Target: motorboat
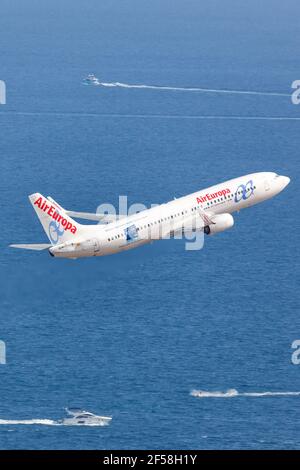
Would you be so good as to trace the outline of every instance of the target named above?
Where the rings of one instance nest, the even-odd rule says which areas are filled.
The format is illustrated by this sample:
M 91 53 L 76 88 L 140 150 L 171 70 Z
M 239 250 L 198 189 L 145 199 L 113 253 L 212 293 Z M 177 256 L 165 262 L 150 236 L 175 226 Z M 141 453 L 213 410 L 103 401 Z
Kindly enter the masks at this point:
M 197 390 L 193 390 L 191 393 L 192 396 L 200 398 L 219 398 L 234 397 L 239 395 L 238 391 L 235 389 L 228 389 L 228 390 L 224 392 L 220 391 L 211 391 Z
M 99 85 L 100 83 L 97 77 L 93 74 L 89 74 L 85 79 L 84 77 L 83 83 L 87 85 Z
M 64 425 L 68 425 L 101 426 L 108 425 L 112 419 L 112 417 L 96 415 L 90 412 L 83 410 L 79 408 L 67 408 L 64 410 L 68 413 L 68 417 L 61 419 L 59 423 Z

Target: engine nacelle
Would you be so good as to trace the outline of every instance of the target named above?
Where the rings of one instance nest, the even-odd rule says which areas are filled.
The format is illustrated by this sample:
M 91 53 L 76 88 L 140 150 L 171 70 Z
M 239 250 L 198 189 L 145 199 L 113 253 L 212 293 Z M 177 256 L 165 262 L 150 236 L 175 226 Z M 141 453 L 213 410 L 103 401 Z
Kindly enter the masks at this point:
M 214 223 L 208 226 L 205 226 L 204 229 L 205 234 L 209 235 L 213 235 L 217 233 L 222 232 L 230 228 L 234 225 L 234 220 L 231 214 L 226 213 L 224 214 L 218 214 L 212 217 L 211 219 Z

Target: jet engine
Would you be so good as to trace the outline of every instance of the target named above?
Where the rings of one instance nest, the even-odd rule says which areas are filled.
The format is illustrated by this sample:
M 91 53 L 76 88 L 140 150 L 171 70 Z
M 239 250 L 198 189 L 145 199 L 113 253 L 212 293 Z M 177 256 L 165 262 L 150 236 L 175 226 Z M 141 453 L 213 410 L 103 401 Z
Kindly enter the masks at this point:
M 207 235 L 213 235 L 217 233 L 222 232 L 230 228 L 234 225 L 234 220 L 231 214 L 227 213 L 223 214 L 218 214 L 212 217 L 211 219 L 213 223 L 204 227 L 204 233 Z

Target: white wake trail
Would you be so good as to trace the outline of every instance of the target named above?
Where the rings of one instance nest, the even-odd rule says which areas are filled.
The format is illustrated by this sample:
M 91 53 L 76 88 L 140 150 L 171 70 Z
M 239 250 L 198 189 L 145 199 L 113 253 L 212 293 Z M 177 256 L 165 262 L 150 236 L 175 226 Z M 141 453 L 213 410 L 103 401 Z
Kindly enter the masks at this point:
M 282 392 L 273 392 L 269 391 L 271 392 L 253 392 L 243 393 L 240 395 L 245 396 L 254 397 L 273 396 L 300 396 L 300 392 L 294 392 L 290 391 Z
M 17 420 L 8 420 L 0 419 L 0 425 L 46 425 L 51 426 L 59 425 L 61 424 L 56 421 L 48 419 L 37 419 Z
M 282 96 L 286 97 L 291 95 L 287 93 L 257 91 L 243 90 L 220 89 L 197 87 L 184 87 L 162 86 L 157 85 L 135 84 L 128 84 L 120 82 L 113 82 L 109 83 L 105 82 L 98 82 L 93 85 L 98 86 L 113 88 L 115 87 L 131 89 L 148 89 L 166 91 L 192 92 L 210 93 L 231 94 L 251 95 L 272 96 Z
M 190 395 L 197 398 L 230 398 L 239 396 L 244 397 L 263 397 L 284 396 L 300 396 L 300 391 L 285 391 L 279 392 L 275 391 L 257 392 L 239 392 L 235 389 L 229 389 L 226 391 L 215 391 L 193 390 L 191 391 Z

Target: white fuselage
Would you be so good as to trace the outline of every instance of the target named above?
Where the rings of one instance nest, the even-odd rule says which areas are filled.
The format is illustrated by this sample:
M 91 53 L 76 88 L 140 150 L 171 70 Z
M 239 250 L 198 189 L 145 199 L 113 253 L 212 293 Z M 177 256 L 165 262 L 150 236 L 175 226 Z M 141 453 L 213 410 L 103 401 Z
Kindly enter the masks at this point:
M 169 237 L 188 224 L 193 224 L 206 213 L 209 220 L 219 214 L 230 214 L 273 197 L 282 191 L 290 181 L 288 177 L 278 175 L 272 172 L 261 172 L 246 175 L 238 178 L 232 179 L 220 184 L 215 185 L 169 202 L 120 219 L 106 225 L 90 225 L 84 226 L 84 235 L 69 242 L 50 248 L 50 252 L 53 256 L 76 258 L 90 256 L 101 256 L 116 253 L 142 245 L 158 239 Z

